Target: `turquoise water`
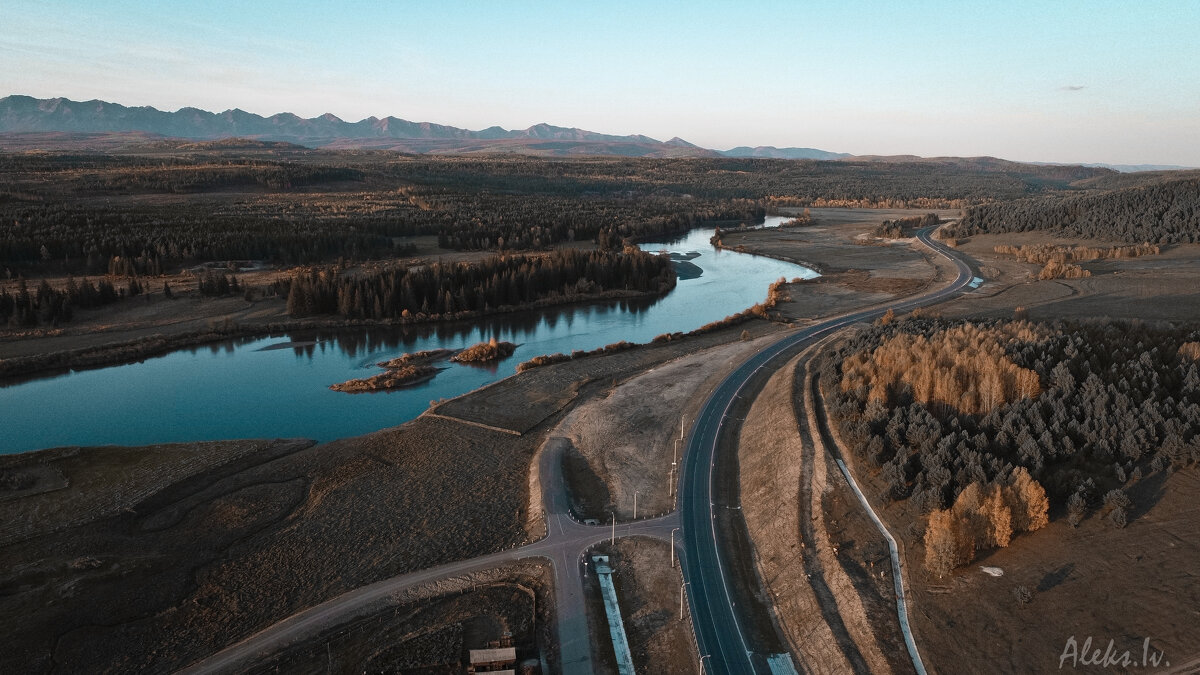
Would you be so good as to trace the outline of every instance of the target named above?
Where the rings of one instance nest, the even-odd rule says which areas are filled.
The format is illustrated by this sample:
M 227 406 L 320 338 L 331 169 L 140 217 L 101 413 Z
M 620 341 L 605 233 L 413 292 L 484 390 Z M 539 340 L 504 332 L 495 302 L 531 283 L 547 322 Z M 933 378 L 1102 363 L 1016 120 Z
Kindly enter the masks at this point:
M 141 362 L 76 372 L 0 386 L 0 454 L 67 445 L 138 445 L 164 442 L 244 438 L 303 437 L 324 441 L 366 433 L 406 422 L 427 409 L 431 400 L 454 397 L 513 373 L 517 364 L 539 354 L 591 349 L 622 340 L 645 342 L 662 333 L 690 330 L 742 310 L 765 299 L 768 285 L 779 277 L 816 276 L 808 269 L 773 259 L 714 249 L 709 243 L 713 229 L 699 229 L 673 241 L 642 244 L 645 250 L 701 254 L 689 261 L 703 270 L 699 278 L 681 279 L 673 291 L 660 299 L 616 302 L 502 316 L 471 323 L 420 327 L 295 332 L 272 337 L 237 340 L 181 350 Z M 489 368 L 452 364 L 429 382 L 400 391 L 352 395 L 328 390 L 332 384 L 381 372 L 374 364 L 407 352 L 439 348 L 461 348 L 493 337 L 520 345 L 513 356 Z M 263 349 L 294 341 L 307 346 Z M 775 226 L 785 218 L 769 217 L 764 226 Z

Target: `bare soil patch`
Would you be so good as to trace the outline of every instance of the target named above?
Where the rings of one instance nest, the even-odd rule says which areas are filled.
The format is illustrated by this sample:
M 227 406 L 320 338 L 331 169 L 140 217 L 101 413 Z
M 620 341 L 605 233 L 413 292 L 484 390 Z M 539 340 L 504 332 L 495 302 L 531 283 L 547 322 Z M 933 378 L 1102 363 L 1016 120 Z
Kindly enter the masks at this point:
M 775 613 L 800 667 L 806 672 L 908 672 L 894 610 L 884 542 L 860 508 L 820 439 L 810 432 L 812 406 L 805 400 L 807 354 L 799 356 L 772 376 L 749 410 L 738 442 L 743 512 L 753 545 L 757 570 L 774 605 Z
M 1024 535 L 945 579 L 929 578 L 919 566 L 923 548 L 918 544 L 911 546 L 914 631 L 931 672 L 993 669 L 1014 672 L 1041 672 L 1056 670 L 1069 638 L 1074 637 L 1080 646 L 1088 636 L 1102 652 L 1111 638 L 1118 653 L 1129 650 L 1141 661 L 1145 638 L 1174 665 L 1200 657 L 1200 627 L 1194 619 L 1200 600 L 1200 524 L 1195 517 L 1195 503 L 1200 497 L 1200 478 L 1193 469 L 1166 476 L 1148 476 L 1130 493 L 1141 514 L 1123 530 L 1094 515 L 1075 530 L 1059 515 L 1046 529 Z M 1023 605 L 1013 592 L 1020 585 L 1032 592 L 1032 601 Z M 998 579 L 982 572 L 981 566 L 999 567 L 1005 574 Z M 887 513 L 888 520 L 902 525 L 905 514 Z
M 581 517 L 607 519 L 611 509 L 622 519 L 632 519 L 635 493 L 638 501 L 638 517 L 650 517 L 671 511 L 675 504 L 672 462 L 683 449 L 677 445 L 683 423 L 689 423 L 707 395 L 733 367 L 777 336 L 771 335 L 755 340 L 734 342 L 697 351 L 654 367 L 606 390 L 605 394 L 574 406 L 553 433 L 566 437 L 605 488 L 601 491 L 588 484 L 587 473 L 581 469 L 573 473 L 569 484 L 571 495 L 578 495 L 576 505 Z M 607 503 L 601 503 L 600 492 L 607 496 Z
M 431 413 L 507 431 L 511 433 L 526 433 L 544 420 L 570 405 L 578 397 L 587 397 L 606 393 L 608 389 L 661 363 L 717 345 L 738 341 L 745 330 L 752 338 L 780 331 L 781 325 L 761 320 L 754 321 L 704 334 L 664 342 L 633 346 L 626 350 L 585 356 L 530 369 L 486 386 L 468 395 L 433 405 Z

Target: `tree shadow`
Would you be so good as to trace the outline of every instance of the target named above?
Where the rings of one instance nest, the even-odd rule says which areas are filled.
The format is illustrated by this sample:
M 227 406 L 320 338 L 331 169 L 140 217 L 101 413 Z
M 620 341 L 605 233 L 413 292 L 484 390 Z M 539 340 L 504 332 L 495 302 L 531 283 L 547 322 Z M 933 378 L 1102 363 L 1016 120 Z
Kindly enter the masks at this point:
M 1045 592 L 1055 587 L 1060 584 L 1068 578 L 1075 568 L 1075 563 L 1069 563 L 1045 574 L 1039 582 L 1036 588 L 1037 592 Z
M 1166 470 L 1155 472 L 1138 480 L 1135 484 L 1125 489 L 1132 502 L 1132 506 L 1128 511 L 1128 522 L 1132 523 L 1141 517 L 1160 501 L 1165 494 L 1165 484 L 1170 475 Z

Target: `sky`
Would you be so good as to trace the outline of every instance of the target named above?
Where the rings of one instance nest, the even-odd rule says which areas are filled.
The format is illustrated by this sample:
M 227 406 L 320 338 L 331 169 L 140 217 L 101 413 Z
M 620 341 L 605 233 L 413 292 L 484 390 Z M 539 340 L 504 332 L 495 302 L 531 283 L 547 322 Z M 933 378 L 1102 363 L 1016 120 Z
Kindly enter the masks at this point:
M 169 2 L 0 0 L 0 93 L 101 100 L 173 110 L 189 105 L 215 111 L 237 108 L 264 115 L 287 111 L 309 118 L 328 112 L 350 121 L 386 115 L 476 129 L 489 127 L 524 128 L 542 122 L 615 134 L 640 133 L 662 140 L 677 136 L 710 149 L 762 145 L 811 147 L 854 154 L 989 155 L 1024 161 L 1200 165 L 1200 1 L 1020 1 L 790 2 L 477 2 L 239 1 Z

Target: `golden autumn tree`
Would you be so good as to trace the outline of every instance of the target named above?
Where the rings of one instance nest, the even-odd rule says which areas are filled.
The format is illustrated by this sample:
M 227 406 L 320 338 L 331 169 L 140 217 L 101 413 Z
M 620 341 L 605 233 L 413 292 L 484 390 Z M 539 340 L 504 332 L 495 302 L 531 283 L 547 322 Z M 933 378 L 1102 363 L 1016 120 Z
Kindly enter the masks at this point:
M 950 510 L 939 509 L 930 513 L 924 537 L 926 569 L 939 577 L 949 574 L 960 564 L 961 548 L 954 515 Z
M 1024 467 L 1018 467 L 1014 472 L 1009 486 L 1005 489 L 1005 495 L 1013 516 L 1013 529 L 1017 532 L 1025 532 L 1034 531 L 1045 527 L 1048 523 L 1049 500 L 1043 487 L 1035 480 Z

